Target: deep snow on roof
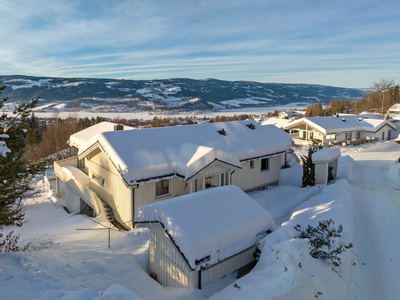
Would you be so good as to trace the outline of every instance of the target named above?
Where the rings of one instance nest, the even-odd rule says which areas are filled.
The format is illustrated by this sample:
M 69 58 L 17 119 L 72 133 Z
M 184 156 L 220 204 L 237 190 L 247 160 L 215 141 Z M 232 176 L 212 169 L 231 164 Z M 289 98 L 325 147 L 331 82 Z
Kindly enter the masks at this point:
M 101 133 L 110 131 L 114 131 L 114 126 L 119 124 L 111 122 L 104 121 L 89 127 L 74 134 L 70 136 L 69 143 L 72 146 L 76 147 L 80 149 L 85 146 L 87 142 L 98 134 Z M 124 125 L 124 130 L 128 130 L 135 129 L 134 127 Z
M 240 161 L 263 157 L 285 152 L 291 150 L 292 136 L 272 125 L 263 126 L 253 123 L 253 130 L 248 127 L 249 121 L 242 122 L 233 122 L 178 126 L 126 131 L 104 132 L 88 141 L 85 146 L 79 149 L 80 153 L 98 141 L 110 159 L 114 164 L 128 184 L 132 184 L 161 177 L 178 175 L 188 178 L 215 159 L 240 168 Z M 218 131 L 224 129 L 227 135 L 221 135 Z
M 367 115 L 345 115 L 337 117 L 333 116 L 315 117 L 309 117 L 297 120 L 292 123 L 288 124 L 283 127 L 284 129 L 289 128 L 293 128 L 293 125 L 296 125 L 302 122 L 305 122 L 319 130 L 327 134 L 343 132 L 348 131 L 357 131 L 355 130 L 364 131 L 375 132 L 379 129 L 386 124 L 394 128 L 396 127 L 392 123 L 377 116 L 372 114 Z
M 139 207 L 135 215 L 135 222 L 161 222 L 168 233 L 185 257 L 192 269 L 198 269 L 206 264 L 213 264 L 246 249 L 257 242 L 267 230 L 274 230 L 275 226 L 271 216 L 265 210 L 238 187 L 231 185 L 223 187 L 214 188 L 162 201 Z M 201 260 L 210 255 L 209 260 L 196 265 L 196 261 Z
M 329 162 L 340 157 L 340 153 L 341 155 L 339 148 L 329 148 L 327 149 L 322 149 L 312 154 L 312 159 L 313 163 L 320 162 Z
M 281 128 L 291 122 L 293 122 L 293 120 L 287 119 L 283 119 L 275 117 L 270 117 L 272 118 L 269 118 L 260 124 L 263 125 L 273 125 L 279 128 Z

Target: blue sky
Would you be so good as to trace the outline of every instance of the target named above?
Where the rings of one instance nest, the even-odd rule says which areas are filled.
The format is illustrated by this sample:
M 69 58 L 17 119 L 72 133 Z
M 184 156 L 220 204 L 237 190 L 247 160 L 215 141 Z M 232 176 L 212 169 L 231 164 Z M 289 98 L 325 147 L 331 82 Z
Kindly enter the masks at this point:
M 400 83 L 400 0 L 357 0 L 353 1 L 275 0 L 252 1 L 234 0 L 224 1 L 212 0 L 106 1 L 68 1 L 46 0 L 36 1 L 0 0 L 0 74 L 7 75 L 13 74 L 61 77 L 86 77 L 140 79 L 159 79 L 183 77 L 198 79 L 209 78 L 266 82 L 309 83 L 347 87 L 366 88 L 382 78 L 393 79 L 396 84 Z

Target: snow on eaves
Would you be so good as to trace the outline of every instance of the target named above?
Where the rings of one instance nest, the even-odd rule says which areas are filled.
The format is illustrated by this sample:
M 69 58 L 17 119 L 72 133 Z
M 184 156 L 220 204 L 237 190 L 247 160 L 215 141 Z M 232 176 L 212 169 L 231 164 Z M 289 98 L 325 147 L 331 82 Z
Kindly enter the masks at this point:
M 193 270 L 197 270 L 206 265 L 211 265 L 242 251 L 253 245 L 265 235 L 268 230 L 274 230 L 275 226 L 271 216 L 259 205 L 238 187 L 230 185 L 224 187 L 214 188 L 150 204 L 139 207 L 135 215 L 135 223 L 145 227 L 150 223 L 155 222 L 161 223 L 165 230 L 187 260 L 188 264 Z
M 177 176 L 187 178 L 193 175 L 198 168 L 206 166 L 214 159 L 234 166 L 234 168 L 239 168 L 239 163 L 253 159 L 270 156 L 291 151 L 292 139 L 290 135 L 274 126 L 262 126 L 254 123 L 255 129 L 253 130 L 248 127 L 249 121 L 242 122 L 231 122 L 156 128 L 137 130 L 104 132 L 92 137 L 83 147 L 80 140 L 79 154 L 83 152 L 98 141 L 105 153 L 117 168 L 124 179 L 130 185 L 156 179 Z M 218 131 L 224 129 L 227 135 L 221 135 Z M 71 136 L 71 143 L 75 142 L 75 137 Z

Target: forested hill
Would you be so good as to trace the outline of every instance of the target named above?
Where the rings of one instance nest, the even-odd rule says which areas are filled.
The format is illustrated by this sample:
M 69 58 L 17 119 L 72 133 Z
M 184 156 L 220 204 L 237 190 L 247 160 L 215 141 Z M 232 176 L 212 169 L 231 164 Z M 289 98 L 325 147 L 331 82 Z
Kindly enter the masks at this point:
M 301 103 L 308 104 L 317 102 L 326 103 L 333 99 L 345 100 L 354 99 L 359 99 L 365 96 L 365 91 L 360 89 L 352 89 L 328 86 L 300 84 L 265 83 L 242 81 L 225 81 L 213 79 L 197 80 L 181 78 L 157 80 L 128 80 L 81 78 L 62 78 L 36 77 L 17 75 L 8 76 L 0 75 L 0 85 L 6 85 L 3 95 L 9 98 L 8 104 L 13 107 L 13 102 L 26 101 L 34 97 L 41 97 L 39 108 L 43 111 L 55 109 L 97 111 L 131 111 L 136 109 L 149 110 L 169 110 L 192 111 L 229 109 L 245 107 L 263 107 L 283 105 L 293 103 Z

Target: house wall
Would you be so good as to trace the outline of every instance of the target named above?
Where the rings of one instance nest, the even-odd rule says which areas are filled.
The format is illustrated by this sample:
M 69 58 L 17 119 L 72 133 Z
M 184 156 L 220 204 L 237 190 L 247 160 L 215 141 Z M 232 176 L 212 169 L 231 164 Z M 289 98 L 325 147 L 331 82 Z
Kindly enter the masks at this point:
M 169 186 L 169 194 L 157 197 L 156 196 L 156 182 L 151 182 L 141 185 L 135 190 L 134 201 L 134 213 L 139 206 L 160 201 L 179 196 L 185 194 L 189 194 L 189 184 L 178 178 L 175 177 L 170 179 Z
M 80 198 L 78 194 L 72 190 L 70 186 L 66 183 L 65 186 L 65 199 L 68 199 L 68 201 L 66 201 L 66 207 L 70 213 L 79 214 L 80 212 Z
M 233 173 L 232 176 L 232 184 L 237 186 L 246 191 L 256 188 L 278 183 L 280 178 L 281 172 L 281 157 L 280 155 L 271 157 L 269 159 L 269 169 L 266 171 L 261 171 L 261 159 L 254 161 L 254 168 L 250 170 L 250 163 L 249 161 L 242 164 L 242 169 Z
M 150 240 L 149 244 L 150 252 L 150 275 L 154 278 L 156 275 L 156 280 L 162 284 L 167 286 L 191 289 L 195 287 L 193 283 L 193 275 L 186 263 L 181 257 L 168 237 L 161 228 L 150 228 Z
M 150 273 L 153 277 L 156 276 L 157 281 L 167 286 L 192 289 L 198 287 L 199 279 L 199 271 L 192 271 L 188 266 L 169 238 L 162 229 L 157 228 L 150 228 Z M 241 267 L 250 263 L 254 260 L 254 253 L 257 247 L 254 246 L 220 263 L 205 269 L 201 273 L 201 282 L 202 286 L 233 272 Z
M 114 214 L 117 221 L 124 223 L 128 222 L 127 225 L 132 226 L 133 208 L 132 205 L 132 190 L 125 185 L 120 175 L 114 166 L 102 151 L 87 160 L 86 165 L 88 168 L 88 173 L 90 181 L 90 188 L 97 194 L 100 199 L 104 201 L 113 208 Z M 93 175 L 101 177 L 104 181 L 103 185 L 94 179 Z
M 315 165 L 315 184 L 325 184 L 327 183 L 328 175 L 328 163 L 318 163 L 316 164 Z

